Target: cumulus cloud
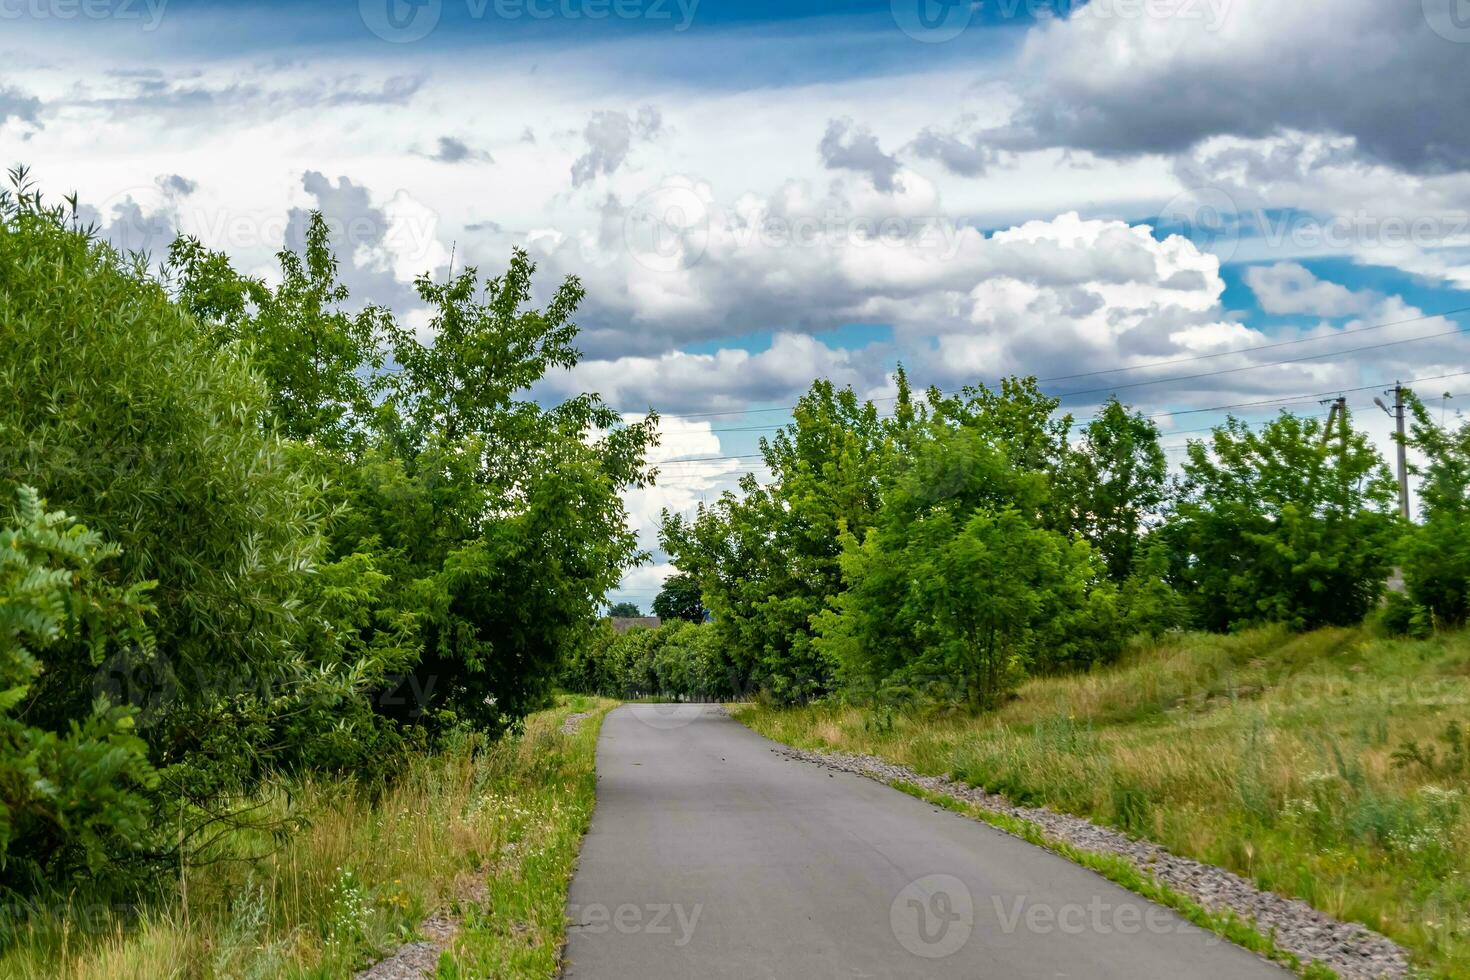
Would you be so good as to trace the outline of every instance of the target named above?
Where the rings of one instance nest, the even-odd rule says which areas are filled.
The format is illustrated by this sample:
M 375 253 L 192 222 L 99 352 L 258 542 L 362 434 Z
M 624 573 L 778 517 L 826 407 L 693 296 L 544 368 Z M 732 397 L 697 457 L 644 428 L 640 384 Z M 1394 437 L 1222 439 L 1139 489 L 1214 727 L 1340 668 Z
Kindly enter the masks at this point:
M 385 201 L 376 202 L 367 187 L 341 175 L 334 181 L 318 171 L 307 171 L 302 178 L 302 188 L 312 200 L 312 209 L 321 211 L 333 234 L 333 245 L 342 264 L 339 273 L 355 302 L 384 304 L 404 315 L 419 305 L 412 282 L 418 275 L 443 269 L 448 264 L 449 252 L 438 239 L 438 214 L 402 190 Z M 292 208 L 285 229 L 285 246 L 294 250 L 303 249 L 309 213 L 307 208 Z
M 892 193 L 895 189 L 895 179 L 900 165 L 895 157 L 882 151 L 877 138 L 866 126 L 857 124 L 850 118 L 831 119 L 819 144 L 819 153 L 826 169 L 851 171 L 867 175 L 876 189 L 884 193 Z
M 648 141 L 656 137 L 662 128 L 662 119 L 659 110 L 652 106 L 642 106 L 633 115 L 625 112 L 601 111 L 593 114 L 583 129 L 586 150 L 572 163 L 571 172 L 573 186 L 581 186 L 592 181 L 599 175 L 612 175 L 623 165 L 635 143 Z
M 10 119 L 40 127 L 41 100 L 15 87 L 0 84 L 0 127 Z
M 438 138 L 435 150 L 424 155 L 437 162 L 452 164 L 472 162 L 493 162 L 491 155 L 485 151 L 473 148 L 461 139 L 446 135 Z
M 825 377 L 863 389 L 881 383 L 886 370 L 882 362 L 865 353 L 834 349 L 811 337 L 784 333 L 775 335 L 768 349 L 755 353 L 740 348 L 725 348 L 709 355 L 673 350 L 658 356 L 628 356 L 588 360 L 549 382 L 549 387 L 563 395 L 579 391 L 595 391 L 611 403 L 629 410 L 648 405 L 666 412 L 738 410 L 753 402 L 790 401 L 808 388 L 813 378 Z
M 1366 156 L 1411 172 L 1428 173 L 1470 168 L 1470 131 L 1460 124 L 1470 67 L 1463 48 L 1432 29 L 1419 3 L 1382 3 L 1377 0 L 1344 0 L 1331 6 L 1259 0 L 1164 5 L 1162 13 L 1126 17 L 1112 0 L 1095 0 L 1064 18 L 1043 23 L 1029 33 L 1017 70 L 1022 106 L 1010 125 L 989 133 L 991 143 L 1021 150 L 1055 145 L 1085 149 L 1104 156 L 1181 152 L 1213 134 L 1257 138 L 1290 129 L 1349 136 Z
M 1331 318 L 1360 314 L 1373 307 L 1379 297 L 1369 291 L 1353 291 L 1339 284 L 1320 279 L 1299 263 L 1284 262 L 1273 265 L 1252 267 L 1246 270 L 1245 279 L 1263 310 L 1272 314 L 1303 314 Z
M 911 142 L 909 149 L 918 156 L 937 161 L 949 172 L 964 177 L 983 176 L 997 160 L 998 152 L 986 143 L 984 134 L 973 130 L 967 133 L 958 130 L 946 131 L 926 126 Z M 962 120 L 962 125 L 973 125 L 973 120 Z
M 129 191 L 95 205 L 80 203 L 77 214 L 83 224 L 92 226 L 100 239 L 106 241 L 120 252 L 146 255 L 153 261 L 161 260 L 179 233 L 180 225 L 176 202 L 166 199 L 160 202 Z
M 1464 288 L 1470 286 L 1470 172 L 1412 175 L 1360 157 L 1352 139 L 1293 132 L 1260 140 L 1214 137 L 1172 160 L 1172 168 L 1183 185 L 1196 190 L 1211 207 L 1226 213 L 1239 230 L 1239 242 L 1231 241 L 1236 260 L 1249 262 L 1288 261 L 1306 257 L 1348 257 L 1362 263 L 1390 267 Z
M 156 183 L 166 196 L 173 197 L 186 197 L 194 193 L 198 188 L 197 182 L 177 174 L 169 174 L 156 177 Z

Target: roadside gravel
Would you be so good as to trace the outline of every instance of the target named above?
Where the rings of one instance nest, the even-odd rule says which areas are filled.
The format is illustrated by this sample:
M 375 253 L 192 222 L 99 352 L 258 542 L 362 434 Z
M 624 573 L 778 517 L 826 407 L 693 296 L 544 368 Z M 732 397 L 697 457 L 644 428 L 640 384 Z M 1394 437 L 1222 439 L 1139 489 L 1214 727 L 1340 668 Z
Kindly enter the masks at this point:
M 574 734 L 582 721 L 587 718 L 592 716 L 594 712 L 582 712 L 572 714 L 567 717 L 562 724 L 560 730 L 564 734 Z
M 458 921 L 441 914 L 432 917 L 424 922 L 420 929 L 426 939 L 403 945 L 391 955 L 356 975 L 355 980 L 420 980 L 434 976 L 437 970 L 441 952 L 449 946 L 458 931 Z
M 1278 947 L 1308 962 L 1319 960 L 1347 980 L 1394 980 L 1410 976 L 1407 952 L 1394 942 L 1358 924 L 1339 922 L 1302 902 L 1263 891 L 1232 872 L 1172 854 L 1157 845 L 1093 823 L 1082 818 L 1045 809 L 1020 806 L 999 795 L 943 777 L 923 776 L 908 768 L 871 756 L 801 750 L 782 746 L 771 750 L 785 757 L 889 783 L 899 781 L 976 804 L 986 809 L 1037 825 L 1045 835 L 1083 850 L 1123 856 L 1169 887 L 1213 911 L 1229 910 L 1274 940 Z

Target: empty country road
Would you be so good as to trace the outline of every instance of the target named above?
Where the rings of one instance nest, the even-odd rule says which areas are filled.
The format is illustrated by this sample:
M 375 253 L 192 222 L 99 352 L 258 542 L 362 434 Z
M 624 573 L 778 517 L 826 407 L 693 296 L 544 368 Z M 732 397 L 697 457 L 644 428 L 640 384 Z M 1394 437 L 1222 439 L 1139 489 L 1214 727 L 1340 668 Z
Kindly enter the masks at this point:
M 594 980 L 905 978 L 1126 978 L 1138 980 L 1287 978 L 1287 972 L 1054 854 L 866 779 L 784 759 L 770 742 L 729 718 L 715 705 L 626 705 L 607 715 L 599 742 L 597 808 L 568 897 L 567 977 Z

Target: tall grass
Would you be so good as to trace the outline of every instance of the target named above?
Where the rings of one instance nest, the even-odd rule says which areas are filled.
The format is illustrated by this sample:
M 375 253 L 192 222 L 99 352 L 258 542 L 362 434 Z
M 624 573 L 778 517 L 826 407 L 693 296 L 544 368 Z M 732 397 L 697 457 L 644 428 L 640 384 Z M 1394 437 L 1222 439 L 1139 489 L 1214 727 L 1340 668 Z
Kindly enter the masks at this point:
M 96 908 L 76 899 L 32 917 L 0 958 L 0 977 L 72 980 L 178 977 L 344 977 L 409 939 L 429 913 L 445 909 L 463 918 L 463 928 L 440 964 L 441 975 L 548 977 L 554 976 L 564 931 L 564 898 L 581 836 L 590 818 L 595 792 L 594 747 L 601 716 L 613 702 L 571 697 L 556 709 L 529 717 L 522 733 L 492 743 L 472 736 L 441 753 L 413 758 L 387 791 L 373 792 L 348 780 L 276 780 L 260 796 L 262 810 L 300 829 L 278 840 L 243 831 L 224 838 L 206 863 L 187 869 L 161 900 L 129 908 Z M 569 736 L 559 730 L 567 714 L 590 710 L 596 713 Z
M 752 728 L 793 745 L 877 754 L 930 774 L 949 774 L 1021 802 L 1073 812 L 1159 842 L 1174 851 L 1245 874 L 1263 888 L 1300 898 L 1336 917 L 1361 922 L 1405 944 L 1425 970 L 1438 976 L 1470 977 L 1470 704 L 1470 634 L 1443 635 L 1424 641 L 1379 639 L 1363 631 L 1332 629 L 1303 634 L 1263 629 L 1231 636 L 1189 635 L 1135 648 L 1121 665 L 1080 676 L 1033 679 L 1001 710 L 981 716 L 930 708 L 896 712 L 829 704 L 786 710 L 750 706 L 737 712 Z

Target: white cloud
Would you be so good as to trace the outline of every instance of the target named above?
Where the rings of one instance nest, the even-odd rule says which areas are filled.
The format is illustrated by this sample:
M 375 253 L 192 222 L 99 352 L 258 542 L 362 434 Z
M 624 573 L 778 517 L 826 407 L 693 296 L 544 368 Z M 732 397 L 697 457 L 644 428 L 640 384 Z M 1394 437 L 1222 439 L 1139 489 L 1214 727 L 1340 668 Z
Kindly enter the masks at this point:
M 1353 291 L 1339 284 L 1321 280 L 1299 263 L 1284 262 L 1269 266 L 1257 266 L 1246 270 L 1245 278 L 1263 310 L 1272 314 L 1304 314 L 1332 318 L 1366 312 L 1379 299 L 1370 291 Z
M 1277 0 L 1221 0 L 1217 3 L 1129 4 L 1136 14 L 1128 17 L 1114 0 L 1095 0 L 1064 19 L 1055 19 L 1031 31 L 1018 64 L 1018 85 L 1025 102 L 1010 126 L 994 131 L 993 140 L 1009 147 L 1071 146 L 1109 155 L 1179 152 L 1212 135 L 1266 137 L 1287 128 L 1352 137 L 1364 154 L 1406 170 L 1429 173 L 1470 167 L 1470 135 L 1460 123 L 1465 68 L 1464 47 L 1433 31 L 1419 3 L 1346 0 L 1335 3 L 1282 3 Z

